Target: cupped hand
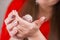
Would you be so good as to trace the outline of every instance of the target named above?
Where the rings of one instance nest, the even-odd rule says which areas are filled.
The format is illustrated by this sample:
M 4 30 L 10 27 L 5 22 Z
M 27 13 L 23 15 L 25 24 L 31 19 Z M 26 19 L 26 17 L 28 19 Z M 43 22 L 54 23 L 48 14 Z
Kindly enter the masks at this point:
M 15 37 L 14 36 L 18 38 L 23 38 L 31 36 L 36 32 L 37 32 L 42 24 L 45 20 L 45 17 L 41 17 L 41 18 L 35 21 L 30 23 L 31 22 L 28 22 L 20 17 L 19 16 L 17 11 L 15 10 L 13 10 L 8 16 L 5 20 L 5 23 L 7 27 L 6 27 L 11 37 Z

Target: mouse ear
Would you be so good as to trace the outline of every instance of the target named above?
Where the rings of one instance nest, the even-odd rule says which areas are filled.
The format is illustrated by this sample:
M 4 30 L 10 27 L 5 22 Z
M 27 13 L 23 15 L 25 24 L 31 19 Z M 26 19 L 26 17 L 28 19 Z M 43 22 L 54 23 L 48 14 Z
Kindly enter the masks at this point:
M 22 17 L 22 18 L 27 21 L 30 22 L 34 21 L 33 20 L 32 16 L 28 14 Z

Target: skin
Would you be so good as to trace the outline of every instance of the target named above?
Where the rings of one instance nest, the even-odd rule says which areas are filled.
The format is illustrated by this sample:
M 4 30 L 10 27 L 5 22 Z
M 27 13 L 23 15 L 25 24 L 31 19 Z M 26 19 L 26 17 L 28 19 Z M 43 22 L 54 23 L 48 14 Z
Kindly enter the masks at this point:
M 39 14 L 38 14 L 38 17 L 40 17 L 40 19 L 39 20 L 36 20 L 34 22 L 31 23 L 24 20 L 22 18 L 18 16 L 17 11 L 15 10 L 11 12 L 10 14 L 8 15 L 8 17 L 5 19 L 5 23 L 7 27 L 7 29 L 11 37 L 10 40 L 15 40 L 15 38 L 21 38 L 19 40 L 23 40 L 23 38 L 27 37 L 28 38 L 28 40 L 36 40 L 37 39 L 37 40 L 46 40 L 45 36 L 41 32 L 39 29 L 43 22 L 44 23 L 45 19 L 42 18 L 42 20 L 41 19 L 42 16 L 44 16 L 48 18 L 46 20 L 47 20 L 51 18 L 51 15 L 52 15 L 53 5 L 55 5 L 59 0 L 36 0 L 36 1 L 39 5 L 40 8 L 39 8 Z M 15 17 L 11 18 L 13 15 L 15 15 Z M 19 21 L 19 23 L 15 23 L 16 21 Z M 10 24 L 9 21 L 11 21 Z M 14 38 L 14 39 L 11 39 L 11 38 Z M 13 20 L 12 22 L 11 20 Z M 47 16 L 47 15 L 49 15 Z M 11 25 L 13 25 L 11 26 Z M 9 28 L 9 27 L 11 27 Z M 35 34 L 33 35 L 33 34 Z M 15 25 L 16 24 L 16 25 Z M 15 38 L 14 38 L 15 37 Z
M 37 3 L 42 6 L 43 5 L 44 7 L 44 5 L 48 6 L 52 6 L 56 4 L 59 0 L 36 0 Z
M 39 5 L 39 12 L 38 16 L 39 18 L 43 16 L 47 17 L 46 21 L 47 20 L 49 20 L 51 18 L 53 10 L 53 6 L 60 0 L 36 0 L 36 3 L 40 4 Z
M 40 25 L 44 22 L 45 19 L 45 17 L 42 17 L 39 20 L 34 21 L 34 22 L 30 23 L 30 22 L 28 22 L 22 19 L 21 17 L 18 16 L 18 14 L 16 10 L 14 10 L 9 14 L 8 18 L 6 18 L 5 22 L 7 26 L 7 29 L 11 37 L 15 37 L 15 34 L 18 32 L 18 34 L 16 36 L 19 37 L 21 40 L 23 40 L 23 38 L 28 37 L 29 39 L 32 39 L 30 37 L 33 37 L 34 36 L 34 37 L 38 37 L 35 34 L 38 34 L 38 31 L 40 34 L 39 27 L 40 27 Z M 14 18 L 11 20 L 11 18 L 13 15 L 15 15 L 15 18 Z M 16 23 L 14 22 L 19 21 L 19 24 L 15 25 Z M 9 21 L 12 21 L 12 22 L 9 22 Z M 32 35 L 34 35 L 32 36 Z M 13 20 L 13 21 L 12 20 Z M 12 25 L 12 26 L 11 26 Z M 39 38 L 40 39 L 40 38 Z

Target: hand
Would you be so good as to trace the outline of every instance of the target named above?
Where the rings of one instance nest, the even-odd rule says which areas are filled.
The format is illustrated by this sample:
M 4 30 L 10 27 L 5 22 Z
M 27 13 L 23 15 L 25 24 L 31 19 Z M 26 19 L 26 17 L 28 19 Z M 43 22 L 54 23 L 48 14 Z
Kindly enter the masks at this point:
M 16 23 L 14 20 L 15 20 L 16 16 L 15 16 L 17 13 L 16 10 L 12 10 L 12 12 L 10 12 L 10 13 L 6 19 L 4 20 L 6 25 L 7 31 L 9 32 L 10 38 L 9 40 L 18 40 L 14 35 L 14 38 L 12 35 L 15 33 L 17 33 L 16 28 L 13 28 L 14 31 L 12 31 L 12 26 L 16 24 L 13 23 L 15 22 Z M 10 25 L 11 22 L 12 25 Z M 23 39 L 20 39 L 19 40 L 22 40 Z M 12 22 L 13 20 L 14 22 Z M 16 13 L 16 14 L 15 14 L 15 13 Z
M 28 40 L 47 40 L 40 30 L 38 30 L 38 31 L 31 36 L 32 37 L 28 37 L 27 36 Z
M 13 17 L 13 19 L 9 20 L 9 18 L 11 18 L 12 17 L 11 15 L 14 13 L 11 13 L 10 16 L 8 16 L 8 18 L 5 20 L 5 22 L 7 26 L 7 29 L 9 31 L 9 33 L 11 36 L 15 36 L 15 34 L 17 34 L 16 36 L 20 38 L 24 38 L 24 37 L 32 36 L 34 33 L 37 32 L 37 31 L 41 25 L 44 22 L 44 20 L 46 18 L 42 17 L 42 18 L 40 18 L 39 20 L 37 20 L 31 23 L 28 22 L 24 20 L 21 17 L 18 16 L 17 12 L 15 11 L 15 14 L 14 15 L 15 15 L 15 17 Z M 13 21 L 10 21 L 13 20 Z M 11 25 L 13 25 L 11 26 Z M 9 21 L 8 20 L 9 20 Z M 10 27 L 10 28 L 9 28 Z M 18 34 L 17 34 L 18 33 Z

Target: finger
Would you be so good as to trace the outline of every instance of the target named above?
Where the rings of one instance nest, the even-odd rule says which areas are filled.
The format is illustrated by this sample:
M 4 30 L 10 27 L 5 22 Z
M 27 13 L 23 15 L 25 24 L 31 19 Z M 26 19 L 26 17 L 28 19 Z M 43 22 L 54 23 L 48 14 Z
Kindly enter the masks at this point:
M 8 24 L 12 22 L 13 20 L 13 18 L 15 18 L 19 21 L 22 19 L 23 20 L 20 16 L 19 18 L 18 12 L 16 10 L 12 10 L 12 11 L 8 16 L 8 17 L 5 21 L 6 24 Z
M 16 10 L 12 10 L 13 13 L 11 14 L 13 15 L 17 16 L 15 17 L 17 18 L 21 17 L 19 16 L 17 11 Z
M 15 19 L 16 15 L 12 14 L 15 12 L 14 11 L 10 12 L 10 13 L 6 19 L 4 21 L 6 25 L 10 23 Z
M 18 30 L 18 33 L 15 35 L 19 38 L 25 37 L 24 36 L 26 32 L 27 31 L 29 31 L 23 27 L 19 25 L 17 26 Z
M 13 10 L 13 14 L 16 15 L 16 20 L 20 22 L 20 24 L 24 25 L 23 24 L 25 25 L 30 23 L 24 20 L 20 17 L 19 16 L 17 11 L 15 10 Z
M 11 10 L 13 11 L 8 15 L 8 18 L 13 19 L 17 18 L 16 17 L 16 14 L 18 14 L 17 10 L 15 13 L 15 10 Z
M 17 26 L 19 33 L 23 34 L 27 33 L 28 29 L 23 27 L 24 26 L 19 26 L 21 25 Z
M 18 25 L 19 25 L 17 21 L 15 19 L 14 21 L 6 26 L 7 30 L 10 31 L 15 27 Z
M 10 39 L 8 40 L 23 40 L 23 38 L 21 39 L 22 38 L 17 38 L 15 35 L 14 37 L 10 37 Z
M 43 25 L 44 21 L 45 23 L 46 17 L 42 16 L 44 17 L 42 17 L 38 20 L 34 21 L 35 24 L 40 27 L 42 23 Z
M 17 36 L 17 38 L 23 38 L 23 37 L 21 33 L 19 33 L 15 36 Z
M 24 30 L 19 24 L 17 27 L 19 32 L 21 32 L 21 34 Z
M 14 19 L 6 18 L 4 21 L 6 25 L 7 25 L 14 21 Z
M 18 32 L 16 35 L 17 38 L 23 38 L 23 35 L 21 31 L 19 29 Z
M 12 37 L 8 40 L 18 40 L 20 39 Z
M 23 33 L 21 34 L 26 34 L 29 30 L 30 29 L 23 27 L 25 26 L 19 26 L 21 25 L 17 26 L 18 30 L 19 30 Z
M 16 17 L 16 14 L 18 14 L 18 12 L 15 12 L 15 10 L 12 10 L 8 16 L 8 17 L 13 18 Z M 14 16 L 13 15 L 14 15 Z M 13 16 L 13 17 L 12 16 Z
M 17 27 L 14 27 L 12 31 L 9 31 L 9 33 L 11 37 L 15 36 L 15 33 L 16 35 L 18 31 L 16 30 L 18 30 Z
M 24 35 L 20 33 L 19 32 L 16 36 L 16 37 L 21 39 L 25 38 L 25 35 Z

